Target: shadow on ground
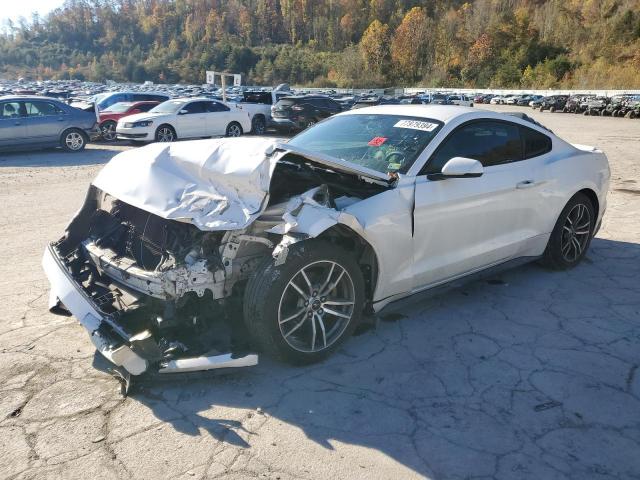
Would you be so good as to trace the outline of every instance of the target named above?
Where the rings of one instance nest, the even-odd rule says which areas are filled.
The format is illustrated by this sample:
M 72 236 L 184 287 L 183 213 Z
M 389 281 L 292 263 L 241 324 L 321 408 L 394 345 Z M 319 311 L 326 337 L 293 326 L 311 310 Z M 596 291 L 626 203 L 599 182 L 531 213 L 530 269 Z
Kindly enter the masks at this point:
M 24 151 L 0 152 L 0 168 L 7 167 L 56 167 L 90 165 L 107 163 L 112 157 L 130 147 L 125 143 L 117 142 L 113 144 L 89 144 L 85 150 L 78 152 L 67 152 L 60 148 L 51 148 L 42 150 Z
M 242 448 L 248 457 L 259 457 L 270 448 L 280 448 L 281 466 L 270 464 L 287 472 L 287 457 L 298 454 L 300 442 L 311 438 L 316 446 L 304 452 L 319 458 L 338 443 L 364 446 L 379 452 L 419 474 L 439 479 L 474 478 L 634 478 L 640 475 L 640 377 L 637 372 L 640 358 L 640 244 L 594 239 L 587 260 L 571 272 L 549 272 L 533 264 L 449 292 L 394 315 L 382 316 L 378 328 L 351 339 L 336 355 L 319 365 L 294 368 L 263 358 L 257 368 L 220 375 L 208 374 L 181 376 L 141 383 L 130 404 L 149 409 L 156 420 L 187 436 L 209 435 L 222 444 Z M 292 425 L 299 434 L 278 436 L 280 424 Z M 132 443 L 147 433 L 143 432 L 131 434 Z

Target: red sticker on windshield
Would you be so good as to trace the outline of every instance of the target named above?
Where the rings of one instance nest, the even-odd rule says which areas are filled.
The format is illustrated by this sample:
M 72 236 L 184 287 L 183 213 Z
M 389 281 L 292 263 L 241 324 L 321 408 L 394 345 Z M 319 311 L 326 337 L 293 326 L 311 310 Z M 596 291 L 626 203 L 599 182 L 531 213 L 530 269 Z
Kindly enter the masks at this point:
M 386 142 L 387 138 L 385 137 L 374 137 L 370 142 L 369 140 L 368 145 L 377 147 L 380 146 Z

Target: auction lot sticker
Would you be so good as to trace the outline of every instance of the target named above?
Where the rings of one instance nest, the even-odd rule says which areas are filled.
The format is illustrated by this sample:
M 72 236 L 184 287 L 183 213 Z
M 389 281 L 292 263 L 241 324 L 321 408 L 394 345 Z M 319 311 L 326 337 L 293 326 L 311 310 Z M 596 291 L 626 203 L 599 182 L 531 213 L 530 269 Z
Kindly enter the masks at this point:
M 425 131 L 429 132 L 434 130 L 438 125 L 433 123 L 428 122 L 409 120 L 399 120 L 393 127 L 400 128 L 404 128 Z

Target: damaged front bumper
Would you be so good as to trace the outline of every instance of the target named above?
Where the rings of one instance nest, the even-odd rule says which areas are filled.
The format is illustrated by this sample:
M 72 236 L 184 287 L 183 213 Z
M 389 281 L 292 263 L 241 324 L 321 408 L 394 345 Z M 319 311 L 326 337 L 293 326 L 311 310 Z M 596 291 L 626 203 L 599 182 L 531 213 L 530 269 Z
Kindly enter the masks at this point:
M 104 313 L 89 292 L 75 280 L 63 257 L 59 255 L 54 245 L 48 245 L 43 256 L 43 267 L 51 286 L 49 305 L 50 309 L 62 306 L 78 319 L 88 332 L 92 342 L 100 353 L 113 364 L 123 368 L 133 375 L 139 375 L 154 369 L 160 373 L 168 373 L 251 366 L 258 364 L 258 355 L 252 354 L 218 353 L 214 355 L 199 355 L 195 357 L 176 358 L 165 361 L 158 356 L 159 348 L 149 331 L 129 332 L 110 315 Z

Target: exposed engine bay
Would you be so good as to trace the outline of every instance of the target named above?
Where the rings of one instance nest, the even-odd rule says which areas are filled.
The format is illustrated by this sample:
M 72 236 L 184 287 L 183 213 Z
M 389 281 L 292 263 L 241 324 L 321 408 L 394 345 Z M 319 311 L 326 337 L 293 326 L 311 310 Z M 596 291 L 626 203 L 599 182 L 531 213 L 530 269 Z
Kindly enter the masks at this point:
M 345 207 L 392 188 L 392 182 L 375 181 L 327 167 L 295 153 L 279 152 L 272 160 L 272 171 L 267 193 L 260 212 L 244 228 L 224 230 L 215 229 L 207 230 L 183 218 L 168 219 L 124 201 L 94 185 L 90 186 L 84 205 L 68 226 L 64 237 L 51 246 L 58 260 L 99 312 L 102 320 L 97 330 L 107 340 L 109 351 L 117 351 L 122 343 L 141 359 L 137 366 L 124 368 L 137 375 L 153 366 L 162 373 L 255 364 L 257 357 L 251 355 L 243 320 L 243 292 L 247 280 L 264 261 L 285 262 L 289 245 L 314 236 L 336 221 Z M 63 312 L 67 307 L 57 300 L 52 307 Z

